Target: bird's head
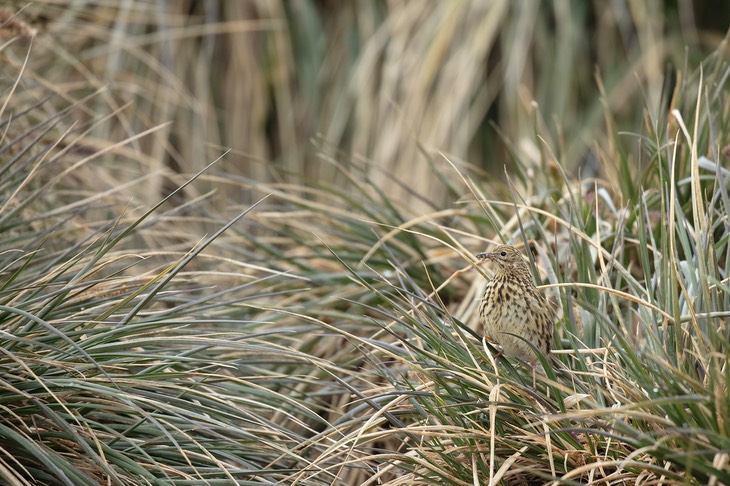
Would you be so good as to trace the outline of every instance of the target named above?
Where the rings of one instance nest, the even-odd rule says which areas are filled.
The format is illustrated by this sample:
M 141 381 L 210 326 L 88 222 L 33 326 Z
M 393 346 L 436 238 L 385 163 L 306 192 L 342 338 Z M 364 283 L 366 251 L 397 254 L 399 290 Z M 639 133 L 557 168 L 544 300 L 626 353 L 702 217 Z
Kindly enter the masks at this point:
M 498 245 L 489 252 L 480 253 L 476 255 L 476 258 L 483 260 L 488 260 L 494 262 L 497 266 L 498 270 L 506 271 L 511 270 L 521 270 L 527 268 L 521 252 L 515 247 L 508 245 Z

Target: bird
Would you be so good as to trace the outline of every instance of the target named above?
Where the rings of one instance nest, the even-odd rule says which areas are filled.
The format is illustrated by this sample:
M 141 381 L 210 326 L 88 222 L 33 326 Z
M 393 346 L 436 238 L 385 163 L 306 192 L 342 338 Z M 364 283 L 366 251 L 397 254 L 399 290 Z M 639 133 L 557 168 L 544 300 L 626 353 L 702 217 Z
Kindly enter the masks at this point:
M 557 319 L 557 311 L 535 285 L 533 278 L 520 250 L 511 245 L 498 245 L 489 252 L 476 254 L 476 259 L 490 261 L 495 264 L 494 276 L 488 282 L 483 296 L 479 304 L 479 316 L 486 339 L 500 345 L 504 354 L 529 362 L 533 370 L 533 388 L 536 384 L 536 368 L 537 357 L 534 350 L 527 343 L 531 344 L 547 357 L 550 353 L 554 325 Z

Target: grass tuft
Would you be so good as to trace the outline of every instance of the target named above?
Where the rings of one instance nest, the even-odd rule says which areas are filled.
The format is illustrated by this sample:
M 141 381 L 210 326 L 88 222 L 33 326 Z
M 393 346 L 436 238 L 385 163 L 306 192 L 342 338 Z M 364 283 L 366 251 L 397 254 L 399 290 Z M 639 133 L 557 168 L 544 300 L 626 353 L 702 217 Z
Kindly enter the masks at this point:
M 591 6 L 563 1 L 534 8 L 502 2 L 324 4 L 297 2 L 175 4 L 41 1 L 0 15 L 0 479 L 5 484 L 288 484 L 292 485 L 543 484 L 730 484 L 730 329 L 728 153 L 728 64 L 723 48 L 701 60 L 701 39 L 685 2 L 667 6 L 634 1 Z M 477 304 L 492 269 L 479 266 L 473 256 L 498 241 L 521 245 L 537 282 L 561 310 L 551 357 L 542 357 L 536 388 L 529 365 L 500 355 L 478 330 Z

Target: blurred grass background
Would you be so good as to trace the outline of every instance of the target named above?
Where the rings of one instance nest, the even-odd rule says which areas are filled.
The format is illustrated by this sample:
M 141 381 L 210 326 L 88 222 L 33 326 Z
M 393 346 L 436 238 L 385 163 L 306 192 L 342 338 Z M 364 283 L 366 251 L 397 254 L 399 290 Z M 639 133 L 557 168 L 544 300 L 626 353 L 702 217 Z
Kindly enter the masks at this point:
M 586 484 L 729 484 L 730 479 L 727 246 L 728 29 L 730 7 L 711 1 L 534 2 L 530 1 L 215 1 L 149 2 L 9 1 L 0 15 L 0 122 L 2 387 L 0 476 L 6 484 L 495 484 Z M 472 329 L 483 276 L 468 268 L 474 253 L 497 241 L 527 242 L 533 269 L 563 308 L 555 353 L 570 375 L 547 368 L 536 390 L 526 385 L 524 366 L 492 355 Z
M 677 82 L 675 69 L 694 65 L 721 43 L 729 13 L 717 3 L 684 1 L 620 2 L 615 3 L 474 1 L 447 2 L 230 2 L 55 2 L 15 3 L 17 12 L 41 32 L 34 40 L 29 70 L 57 95 L 56 102 L 79 100 L 98 90 L 103 90 L 75 114 L 78 122 L 112 114 L 112 121 L 97 125 L 90 135 L 101 140 L 122 140 L 158 126 L 156 134 L 131 143 L 130 148 L 146 157 L 143 168 L 149 172 L 194 173 L 230 147 L 217 170 L 257 181 L 312 179 L 347 186 L 348 181 L 320 159 L 334 156 L 339 164 L 366 165 L 366 171 L 385 191 L 421 211 L 418 200 L 392 178 L 405 179 L 415 194 L 428 194 L 438 208 L 450 202 L 442 183 L 432 173 L 433 159 L 440 151 L 461 164 L 471 163 L 501 179 L 509 154 L 502 140 L 509 140 L 519 151 L 517 155 L 533 163 L 544 148 L 530 141 L 536 126 L 567 172 L 592 176 L 602 169 L 595 145 L 605 131 L 604 103 L 615 118 L 616 130 L 637 126 L 646 108 L 654 118 L 663 111 Z M 219 209 L 232 200 L 253 201 L 254 197 L 217 183 Z M 142 193 L 149 203 L 166 193 L 163 176 L 151 178 Z M 21 64 L 26 49 L 17 45 L 13 65 Z M 17 104 L 35 93 L 14 96 Z

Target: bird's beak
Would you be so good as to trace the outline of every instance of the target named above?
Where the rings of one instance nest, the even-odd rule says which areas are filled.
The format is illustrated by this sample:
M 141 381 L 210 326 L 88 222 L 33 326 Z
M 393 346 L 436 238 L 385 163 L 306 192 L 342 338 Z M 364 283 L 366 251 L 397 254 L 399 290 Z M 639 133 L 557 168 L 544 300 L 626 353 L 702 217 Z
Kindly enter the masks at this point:
M 477 259 L 482 260 L 486 259 L 488 260 L 492 258 L 492 254 L 488 252 L 483 252 L 476 255 L 476 257 Z

